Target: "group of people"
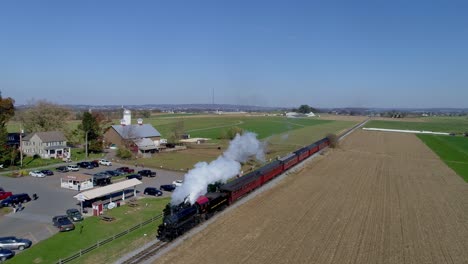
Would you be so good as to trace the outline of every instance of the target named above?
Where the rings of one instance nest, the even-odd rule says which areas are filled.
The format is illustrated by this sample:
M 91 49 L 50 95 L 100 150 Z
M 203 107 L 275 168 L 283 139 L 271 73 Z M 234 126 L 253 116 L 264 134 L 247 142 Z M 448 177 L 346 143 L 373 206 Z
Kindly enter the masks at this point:
M 24 209 L 24 207 L 22 203 L 20 202 L 16 203 L 13 203 L 12 205 L 14 213 L 15 213 Z M 37 194 L 35 192 L 32 196 L 33 200 L 37 200 L 38 198 Z
M 15 213 L 24 209 L 24 207 L 20 201 L 17 205 L 16 203 L 12 205 L 14 212 Z

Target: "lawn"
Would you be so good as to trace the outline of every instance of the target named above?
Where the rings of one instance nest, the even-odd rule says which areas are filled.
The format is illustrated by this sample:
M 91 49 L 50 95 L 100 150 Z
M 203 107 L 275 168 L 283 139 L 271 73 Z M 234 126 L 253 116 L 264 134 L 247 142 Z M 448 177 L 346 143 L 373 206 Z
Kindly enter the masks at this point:
M 169 198 L 148 198 L 139 200 L 139 206 L 131 208 L 127 206 L 118 207 L 105 213 L 116 218 L 114 222 L 104 222 L 96 217 L 88 217 L 82 223 L 78 223 L 75 230 L 68 232 L 59 233 L 46 240 L 42 241 L 11 259 L 8 263 L 55 263 L 61 258 L 65 258 L 100 241 L 125 230 L 135 225 L 161 213 L 166 204 L 169 202 Z M 155 239 L 155 231 L 161 220 L 159 220 L 109 243 L 98 250 L 93 251 L 84 258 L 76 261 L 73 263 L 83 263 L 85 258 L 89 261 L 93 264 L 93 260 L 120 255 L 127 250 L 132 250 L 131 246 L 139 246 L 134 244 L 133 239 L 138 239 L 144 237 L 145 232 L 151 239 Z M 83 228 L 80 234 L 81 224 Z M 98 261 L 97 263 L 107 263 Z
M 441 136 L 435 135 L 417 135 L 420 139 L 436 153 L 443 161 L 459 175 L 468 183 L 468 138 L 464 137 Z
M 371 128 L 399 129 L 406 130 L 414 130 L 440 132 L 444 132 L 461 134 L 468 131 L 468 117 L 428 117 L 423 119 L 419 122 L 397 121 L 391 121 L 373 120 L 367 123 L 364 127 Z

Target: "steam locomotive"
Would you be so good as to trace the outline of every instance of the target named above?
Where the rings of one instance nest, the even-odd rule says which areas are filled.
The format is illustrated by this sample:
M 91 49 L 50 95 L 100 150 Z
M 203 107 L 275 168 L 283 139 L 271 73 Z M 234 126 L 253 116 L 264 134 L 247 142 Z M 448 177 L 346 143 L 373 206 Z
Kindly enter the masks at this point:
M 297 150 L 262 167 L 227 183 L 208 186 L 209 192 L 204 195 L 199 197 L 194 204 L 184 202 L 178 205 L 167 204 L 163 212 L 163 222 L 158 228 L 158 239 L 162 241 L 171 241 L 184 233 L 201 222 L 208 219 L 217 211 L 221 210 L 240 199 L 249 193 L 258 188 L 277 176 L 288 170 L 310 156 L 327 147 L 330 143 L 329 138 L 324 138 L 312 144 Z

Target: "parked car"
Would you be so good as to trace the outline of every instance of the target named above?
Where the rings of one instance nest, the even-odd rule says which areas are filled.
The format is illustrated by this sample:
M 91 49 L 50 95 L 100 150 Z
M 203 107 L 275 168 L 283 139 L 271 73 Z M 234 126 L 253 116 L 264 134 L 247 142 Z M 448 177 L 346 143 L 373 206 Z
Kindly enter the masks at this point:
M 58 230 L 61 232 L 70 231 L 75 229 L 75 227 L 74 225 L 68 217 L 67 215 L 62 215 L 60 216 L 56 216 L 52 219 L 54 226 L 55 226 L 60 229 Z
M 165 191 L 172 192 L 174 189 L 175 191 L 176 186 L 172 184 L 167 184 L 169 185 L 162 185 L 161 184 L 160 189 Z
M 129 175 L 125 178 L 130 179 L 135 179 L 133 178 L 140 180 L 142 180 L 143 177 L 141 175 L 137 174 L 132 174 L 130 175 Z
M 5 199 L 0 202 L 0 205 L 3 207 L 7 207 L 13 205 L 13 204 L 24 203 L 31 201 L 31 199 L 29 195 L 25 193 L 21 193 L 23 194 L 16 194 L 12 195 Z
M 95 167 L 89 162 L 78 162 L 77 165 L 78 167 L 83 168 L 89 169 L 93 169 Z
M 182 180 L 177 180 L 175 181 L 174 181 L 171 183 L 177 187 L 182 186 L 183 182 Z
M 69 171 L 79 171 L 79 167 L 76 165 L 68 165 L 67 168 Z
M 133 169 L 128 168 L 130 167 L 121 167 L 119 168 L 118 168 L 115 170 L 126 174 L 134 173 L 135 170 Z
M 35 177 L 44 178 L 46 175 L 40 171 L 36 171 L 38 170 L 34 171 L 30 171 L 29 174 L 29 175 Z
M 0 247 L 1 249 L 5 249 L 16 250 L 16 249 L 23 250 L 26 248 L 29 248 L 32 244 L 32 242 L 30 240 L 26 239 L 22 239 L 12 236 L 8 236 L 10 237 L 1 237 L 0 240 Z
M 50 176 L 55 174 L 50 170 L 41 170 L 41 174 L 42 173 L 47 176 Z
M 112 170 L 107 170 L 109 171 L 104 171 L 104 173 L 105 173 L 113 177 L 119 176 L 124 174 L 118 171 Z
M 156 176 L 156 172 L 150 171 L 152 170 L 142 170 L 138 171 L 138 174 L 143 176 L 150 177 L 154 177 Z
M 161 196 L 163 193 L 161 191 L 154 187 L 148 187 L 144 189 L 144 194 L 147 195 Z
M 12 192 L 10 192 L 0 191 L 0 200 L 6 199 L 7 198 L 13 195 Z
M 99 162 L 100 165 L 108 166 L 112 166 L 112 163 L 109 161 L 104 159 L 100 159 Z
M 75 209 L 70 209 L 66 210 L 66 212 L 67 216 L 74 222 L 81 221 L 83 220 L 83 217 L 79 210 Z
M 93 182 L 94 186 L 105 186 L 112 183 L 110 178 L 109 175 L 104 175 L 96 176 L 97 175 L 93 176 Z
M 94 161 L 90 161 L 90 162 L 95 168 L 99 167 L 99 163 L 98 160 L 92 160 Z
M 6 261 L 8 259 L 12 258 L 15 254 L 15 252 L 11 250 L 7 249 L 0 249 L 0 262 Z
M 58 171 L 64 173 L 64 172 L 68 172 L 69 170 L 67 166 L 60 166 L 55 169 Z

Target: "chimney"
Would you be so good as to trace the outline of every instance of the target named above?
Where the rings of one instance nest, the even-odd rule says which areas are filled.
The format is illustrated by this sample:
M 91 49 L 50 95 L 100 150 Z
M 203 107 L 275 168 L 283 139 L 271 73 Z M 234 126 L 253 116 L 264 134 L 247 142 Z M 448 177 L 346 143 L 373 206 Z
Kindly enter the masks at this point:
M 143 119 L 140 118 L 138 119 L 137 120 L 138 125 L 142 125 L 143 123 Z
M 120 122 L 121 125 L 124 126 L 126 125 L 126 120 L 125 119 L 121 119 Z

